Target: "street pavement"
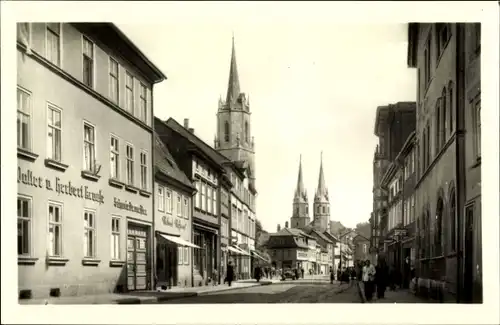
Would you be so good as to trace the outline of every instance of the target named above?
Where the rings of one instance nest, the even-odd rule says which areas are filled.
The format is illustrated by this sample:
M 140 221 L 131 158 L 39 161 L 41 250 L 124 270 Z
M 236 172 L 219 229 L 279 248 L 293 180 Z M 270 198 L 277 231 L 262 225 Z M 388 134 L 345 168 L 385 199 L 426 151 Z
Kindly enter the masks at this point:
M 197 296 L 158 302 L 162 304 L 194 304 L 227 303 L 362 303 L 356 285 L 342 284 L 335 282 L 331 285 L 328 281 L 305 279 L 302 281 L 297 280 L 295 281 L 289 280 L 268 285 L 234 289 L 229 291 L 215 292 Z

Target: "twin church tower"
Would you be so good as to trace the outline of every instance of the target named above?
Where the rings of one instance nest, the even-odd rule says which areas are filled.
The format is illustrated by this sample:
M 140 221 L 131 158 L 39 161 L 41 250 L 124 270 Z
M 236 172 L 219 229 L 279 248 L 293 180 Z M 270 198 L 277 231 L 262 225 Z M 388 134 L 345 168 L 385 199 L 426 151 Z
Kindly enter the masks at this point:
M 322 232 L 326 231 L 330 231 L 330 205 L 328 191 L 326 185 L 324 176 L 322 154 L 321 155 L 321 159 L 318 186 L 314 197 L 313 210 L 313 221 L 311 222 L 309 215 L 309 206 L 307 192 L 303 184 L 302 165 L 301 158 L 299 164 L 299 170 L 297 183 L 297 187 L 295 191 L 293 202 L 293 211 L 291 219 L 291 228 L 302 228 L 309 226 Z

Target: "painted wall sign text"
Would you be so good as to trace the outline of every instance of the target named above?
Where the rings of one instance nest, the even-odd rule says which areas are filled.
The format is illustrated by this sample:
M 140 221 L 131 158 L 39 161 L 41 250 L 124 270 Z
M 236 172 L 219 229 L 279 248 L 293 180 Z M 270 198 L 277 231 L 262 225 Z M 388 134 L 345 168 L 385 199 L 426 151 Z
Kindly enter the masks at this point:
M 117 208 L 133 212 L 144 215 L 147 215 L 147 212 L 145 208 L 141 205 L 133 205 L 129 200 L 128 204 L 127 202 L 122 202 L 117 198 L 115 196 L 114 201 L 114 206 Z
M 30 169 L 25 172 L 22 171 L 21 167 L 18 167 L 18 183 L 40 188 L 46 188 L 47 190 L 54 191 L 59 194 L 71 195 L 76 197 L 97 202 L 100 204 L 104 204 L 104 197 L 101 189 L 97 192 L 93 192 L 88 189 L 88 186 L 76 186 L 72 185 L 71 181 L 65 183 L 61 182 L 60 178 L 56 177 L 54 187 L 50 180 L 34 175 Z
M 177 218 L 169 217 L 165 215 L 162 217 L 162 221 L 164 225 L 173 227 L 174 226 L 179 229 L 183 229 L 184 230 L 186 228 L 187 224 L 186 222 L 182 222 L 181 219 Z

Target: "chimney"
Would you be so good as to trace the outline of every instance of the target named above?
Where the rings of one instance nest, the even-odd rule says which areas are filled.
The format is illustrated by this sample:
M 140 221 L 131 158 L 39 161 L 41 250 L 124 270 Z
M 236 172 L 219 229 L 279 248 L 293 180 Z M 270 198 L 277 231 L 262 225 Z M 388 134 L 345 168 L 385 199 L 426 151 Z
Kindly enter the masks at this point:
M 185 129 L 189 129 L 189 120 L 190 119 L 186 118 L 184 120 L 184 127 Z
M 289 225 L 287 220 L 285 223 L 285 228 L 288 228 L 288 224 Z
M 277 231 L 278 233 L 281 229 L 281 227 L 279 223 L 277 226 Z

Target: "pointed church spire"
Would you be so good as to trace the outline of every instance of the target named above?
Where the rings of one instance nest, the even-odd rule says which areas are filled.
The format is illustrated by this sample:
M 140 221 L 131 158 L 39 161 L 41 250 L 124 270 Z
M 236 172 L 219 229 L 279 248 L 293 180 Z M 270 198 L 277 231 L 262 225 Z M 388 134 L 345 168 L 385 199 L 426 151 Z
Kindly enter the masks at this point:
M 299 172 L 298 174 L 297 185 L 295 193 L 295 199 L 302 199 L 307 200 L 307 194 L 305 188 L 304 188 L 302 171 L 301 156 L 300 154 L 299 167 Z
M 321 198 L 326 198 L 328 201 L 328 192 L 324 176 L 323 166 L 322 151 L 321 152 L 321 158 L 319 175 L 318 186 L 316 194 L 316 198 L 323 199 Z
M 232 49 L 229 78 L 227 94 L 226 103 L 234 103 L 238 97 L 240 93 L 240 86 L 238 73 L 237 69 L 235 49 L 234 38 L 234 33 L 233 31 L 232 44 Z

